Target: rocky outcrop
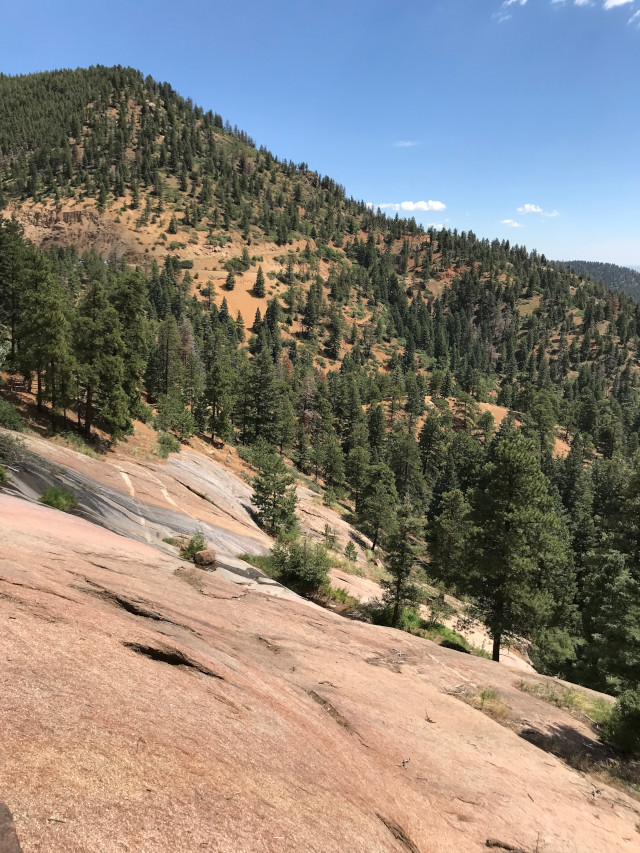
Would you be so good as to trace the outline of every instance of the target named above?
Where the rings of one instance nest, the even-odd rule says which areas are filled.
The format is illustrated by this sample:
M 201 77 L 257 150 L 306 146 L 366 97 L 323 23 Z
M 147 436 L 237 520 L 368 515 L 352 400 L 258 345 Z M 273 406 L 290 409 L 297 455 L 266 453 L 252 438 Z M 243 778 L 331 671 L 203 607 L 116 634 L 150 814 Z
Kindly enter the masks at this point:
M 624 793 L 575 770 L 531 741 L 531 730 L 548 740 L 569 737 L 592 750 L 599 748 L 590 728 L 561 710 L 517 689 L 518 675 L 490 661 L 461 654 L 407 634 L 347 620 L 297 599 L 265 595 L 257 582 L 230 564 L 225 576 L 204 572 L 166 553 L 49 508 L 0 494 L 0 684 L 0 793 L 13 813 L 23 849 L 54 853 L 106 851 L 257 853 L 346 850 L 366 853 L 482 853 L 490 839 L 508 849 L 554 853 L 636 853 L 640 804 Z M 513 717 L 507 728 L 459 699 L 464 690 L 495 689 Z

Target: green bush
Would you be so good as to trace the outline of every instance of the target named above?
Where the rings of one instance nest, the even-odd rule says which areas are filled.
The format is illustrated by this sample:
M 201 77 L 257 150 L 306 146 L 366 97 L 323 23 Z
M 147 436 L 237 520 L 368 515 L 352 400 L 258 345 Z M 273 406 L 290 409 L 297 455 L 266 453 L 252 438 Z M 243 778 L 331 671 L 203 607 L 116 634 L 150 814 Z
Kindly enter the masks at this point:
M 173 431 L 180 439 L 189 438 L 194 432 L 195 426 L 193 416 L 187 409 L 177 389 L 171 389 L 168 394 L 161 397 L 158 402 L 158 413 L 156 419 L 156 428 L 161 432 Z
M 184 559 L 193 560 L 196 553 L 205 549 L 206 547 L 206 542 L 202 533 L 197 532 L 190 540 L 188 545 L 182 549 L 182 555 Z
M 24 424 L 17 410 L 9 401 L 0 398 L 0 426 L 15 431 L 22 431 L 24 428 Z
M 24 445 L 22 441 L 7 433 L 0 433 L 0 462 L 4 464 L 14 464 L 20 461 L 26 453 Z
M 73 495 L 66 490 L 56 486 L 48 488 L 39 499 L 40 502 L 55 509 L 65 512 L 70 512 L 78 506 L 77 501 Z
M 165 432 L 160 432 L 158 436 L 155 448 L 156 455 L 163 459 L 167 459 L 170 453 L 176 453 L 180 452 L 181 446 L 179 441 L 173 436 Z
M 0 486 L 5 485 L 7 484 L 8 480 L 8 476 L 6 468 L 2 465 L 0 463 Z
M 350 539 L 345 547 L 344 556 L 351 562 L 356 562 L 357 558 L 357 550 L 353 542 Z
M 279 582 L 302 594 L 309 594 L 318 590 L 328 582 L 328 573 L 331 564 L 325 548 L 319 544 L 313 544 L 306 540 L 286 544 L 281 542 L 276 543 L 271 555 L 270 562 L 274 575 Z
M 603 734 L 604 738 L 625 754 L 634 755 L 640 755 L 640 686 L 633 690 L 629 690 L 622 693 L 608 720 L 603 727 Z

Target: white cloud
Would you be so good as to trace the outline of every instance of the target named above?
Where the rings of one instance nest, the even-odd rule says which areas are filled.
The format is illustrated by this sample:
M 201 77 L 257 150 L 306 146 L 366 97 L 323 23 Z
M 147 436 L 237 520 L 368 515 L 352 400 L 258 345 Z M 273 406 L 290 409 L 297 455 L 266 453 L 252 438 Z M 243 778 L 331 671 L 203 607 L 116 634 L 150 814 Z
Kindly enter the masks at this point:
M 640 29 L 640 10 L 637 10 L 631 17 L 628 22 L 629 24 L 633 24 L 635 23 Z
M 547 218 L 554 218 L 559 216 L 559 212 L 555 209 L 551 211 L 546 211 L 536 204 L 527 203 L 517 208 L 517 212 L 523 214 L 538 214 Z
M 591 0 L 574 0 L 574 5 L 579 6 L 591 6 L 592 4 Z
M 418 143 L 414 141 L 408 140 L 402 140 L 394 142 L 394 147 L 403 148 L 413 147 L 418 145 Z
M 518 213 L 543 213 L 542 208 L 534 204 L 528 203 L 524 205 L 517 208 Z
M 512 18 L 512 16 L 507 10 L 513 6 L 525 6 L 529 0 L 503 0 L 499 9 L 491 17 L 499 23 L 506 22 Z
M 440 201 L 428 200 L 430 201 L 404 201 L 400 203 L 383 203 L 375 204 L 370 202 L 368 205 L 371 209 L 376 210 L 379 208 L 382 210 L 392 210 L 397 212 L 434 211 L 441 211 L 446 209 L 446 205 Z
M 634 2 L 634 0 L 605 0 L 604 5 L 604 9 L 608 10 L 614 8 L 628 4 Z
M 400 206 L 402 210 L 409 211 L 414 211 L 418 210 L 423 211 L 441 211 L 447 208 L 443 202 L 430 200 L 426 202 L 424 201 L 412 202 L 408 201 L 402 202 Z
M 502 219 L 502 224 L 515 228 L 521 228 L 525 227 L 522 224 L 515 221 L 511 219 L 504 219 L 503 221 Z

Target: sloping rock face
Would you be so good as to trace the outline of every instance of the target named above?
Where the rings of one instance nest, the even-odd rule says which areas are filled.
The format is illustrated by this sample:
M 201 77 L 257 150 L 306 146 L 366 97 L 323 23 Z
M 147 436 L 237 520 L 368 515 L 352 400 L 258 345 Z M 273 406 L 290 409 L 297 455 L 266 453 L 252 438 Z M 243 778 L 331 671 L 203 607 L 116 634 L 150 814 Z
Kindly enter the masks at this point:
M 569 726 L 583 739 L 590 736 L 571 716 L 515 689 L 516 675 L 507 669 L 392 630 L 351 622 L 299 600 L 267 595 L 237 574 L 235 584 L 85 521 L 6 495 L 0 495 L 0 797 L 12 812 L 23 851 L 186 853 L 202 850 L 224 853 L 294 851 L 385 853 L 480 853 L 489 838 L 531 853 L 599 853 L 638 850 L 638 802 L 579 773 L 455 697 L 459 685 L 494 686 L 527 726 L 547 735 Z

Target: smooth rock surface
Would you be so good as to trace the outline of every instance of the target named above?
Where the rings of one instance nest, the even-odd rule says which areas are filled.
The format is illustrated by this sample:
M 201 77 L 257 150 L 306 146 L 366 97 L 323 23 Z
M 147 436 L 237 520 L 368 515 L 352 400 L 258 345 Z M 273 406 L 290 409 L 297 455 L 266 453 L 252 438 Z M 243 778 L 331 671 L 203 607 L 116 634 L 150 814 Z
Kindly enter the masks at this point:
M 482 853 L 491 838 L 532 853 L 637 853 L 640 804 L 624 793 L 575 770 L 459 699 L 460 687 L 496 689 L 521 727 L 597 746 L 590 729 L 565 712 L 515 688 L 522 674 L 393 630 L 349 621 L 297 599 L 267 595 L 258 582 L 227 571 L 233 583 L 152 548 L 43 506 L 0 494 L 0 797 L 11 809 L 23 850 L 53 853 L 195 853 L 307 853 Z

